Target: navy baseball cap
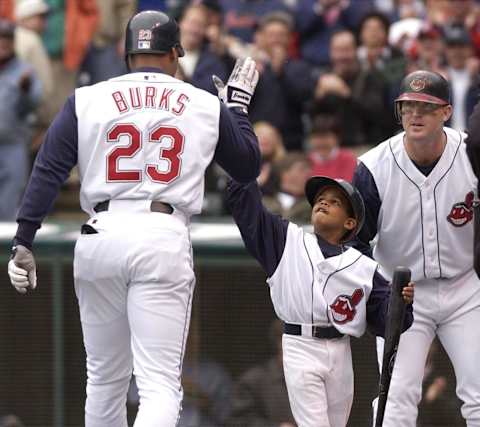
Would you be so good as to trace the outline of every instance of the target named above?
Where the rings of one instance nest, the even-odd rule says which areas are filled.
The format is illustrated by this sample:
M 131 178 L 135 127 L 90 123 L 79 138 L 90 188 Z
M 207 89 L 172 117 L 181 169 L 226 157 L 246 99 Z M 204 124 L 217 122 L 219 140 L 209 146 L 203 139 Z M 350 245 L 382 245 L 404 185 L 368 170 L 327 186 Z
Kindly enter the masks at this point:
M 305 192 L 307 199 L 312 207 L 314 206 L 316 198 L 320 191 L 327 187 L 333 187 L 338 188 L 345 194 L 351 205 L 357 222 L 357 226 L 355 230 L 355 234 L 359 232 L 363 225 L 365 220 L 365 208 L 362 196 L 358 190 L 350 183 L 342 179 L 335 179 L 325 176 L 313 176 L 307 180 L 305 187 Z

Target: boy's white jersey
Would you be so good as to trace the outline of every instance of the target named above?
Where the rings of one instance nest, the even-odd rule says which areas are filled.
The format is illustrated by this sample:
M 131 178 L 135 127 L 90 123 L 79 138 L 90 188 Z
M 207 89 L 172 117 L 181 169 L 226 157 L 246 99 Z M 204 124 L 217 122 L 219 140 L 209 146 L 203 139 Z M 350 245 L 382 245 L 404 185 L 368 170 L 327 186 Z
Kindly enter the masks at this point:
M 365 332 L 367 324 L 366 313 L 366 305 L 373 287 L 373 278 L 378 266 L 375 261 L 363 255 L 354 248 L 350 248 L 340 255 L 325 258 L 318 244 L 316 236 L 303 230 L 293 223 L 289 223 L 284 252 L 275 272 L 267 281 L 270 287 L 271 297 L 277 316 L 285 322 L 306 325 L 333 326 L 342 333 L 359 337 Z
M 381 203 L 377 227 L 379 231 L 376 245 L 374 249 L 374 256 L 382 268 L 385 276 L 389 278 L 400 261 L 412 270 L 412 280 L 416 281 L 427 278 L 451 278 L 472 269 L 473 228 L 473 206 L 477 185 L 477 181 L 466 153 L 465 135 L 445 126 L 446 146 L 440 159 L 428 176 L 423 175 L 407 155 L 403 141 L 404 136 L 403 132 L 384 142 L 359 158 L 372 174 L 380 197 Z
M 80 200 L 82 209 L 90 214 L 94 213 L 93 208 L 100 202 L 113 199 L 128 199 L 159 200 L 170 204 L 188 216 L 199 213 L 203 202 L 205 170 L 213 158 L 219 135 L 220 104 L 217 97 L 165 74 L 149 72 L 136 72 L 90 86 L 77 89 L 75 93 L 76 114 L 78 121 L 78 166 L 81 183 Z

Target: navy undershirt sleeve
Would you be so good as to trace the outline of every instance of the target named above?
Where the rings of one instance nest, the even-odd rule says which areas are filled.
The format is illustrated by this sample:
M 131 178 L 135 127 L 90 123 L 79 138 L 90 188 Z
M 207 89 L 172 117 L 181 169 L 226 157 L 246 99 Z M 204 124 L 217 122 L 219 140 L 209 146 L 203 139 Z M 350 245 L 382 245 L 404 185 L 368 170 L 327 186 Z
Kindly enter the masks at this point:
M 356 239 L 354 246 L 359 250 L 365 254 L 371 256 L 370 245 L 370 241 L 377 235 L 377 225 L 381 202 L 377 187 L 372 174 L 364 164 L 360 162 L 355 171 L 352 183 L 360 192 L 364 201 L 365 207 L 365 222 Z
M 36 233 L 45 217 L 50 211 L 62 185 L 67 179 L 72 169 L 77 164 L 78 144 L 78 133 L 74 94 L 68 98 L 63 108 L 57 115 L 48 130 L 44 141 L 37 155 L 27 187 L 25 191 L 17 218 L 18 227 L 14 242 L 31 248 Z
M 391 292 L 391 287 L 387 280 L 377 271 L 376 271 L 373 278 L 373 287 L 369 298 L 367 302 L 367 323 L 370 331 L 375 335 L 383 337 L 385 336 L 385 330 L 388 308 L 389 300 Z M 403 332 L 409 328 L 413 322 L 413 308 L 412 304 L 408 304 L 406 307 L 405 317 L 402 331 Z
M 261 200 L 262 196 L 256 181 L 247 184 L 243 184 L 230 180 L 227 187 L 227 204 L 239 229 L 247 250 L 260 264 L 269 277 L 273 275 L 282 257 L 285 248 L 287 232 L 289 222 L 278 215 L 273 214 L 264 207 Z
M 235 180 L 242 183 L 247 183 L 256 179 L 259 174 L 261 161 L 260 152 L 256 136 L 249 121 L 248 116 L 239 109 L 229 109 L 221 102 L 219 126 L 219 139 L 214 156 L 214 160 Z

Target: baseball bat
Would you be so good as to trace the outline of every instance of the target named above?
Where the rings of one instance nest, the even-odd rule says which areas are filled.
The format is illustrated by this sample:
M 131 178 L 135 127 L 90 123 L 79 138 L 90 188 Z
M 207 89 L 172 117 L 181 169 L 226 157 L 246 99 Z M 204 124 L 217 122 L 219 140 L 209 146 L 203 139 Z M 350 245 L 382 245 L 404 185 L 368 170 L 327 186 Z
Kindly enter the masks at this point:
M 411 272 L 408 268 L 402 267 L 397 267 L 394 271 L 391 288 L 391 294 L 388 308 L 385 331 L 385 338 L 383 356 L 382 370 L 379 385 L 378 403 L 375 427 L 382 427 L 386 404 L 399 341 L 403 326 L 405 313 L 405 304 L 403 300 L 402 293 L 403 288 L 410 282 L 411 276 Z

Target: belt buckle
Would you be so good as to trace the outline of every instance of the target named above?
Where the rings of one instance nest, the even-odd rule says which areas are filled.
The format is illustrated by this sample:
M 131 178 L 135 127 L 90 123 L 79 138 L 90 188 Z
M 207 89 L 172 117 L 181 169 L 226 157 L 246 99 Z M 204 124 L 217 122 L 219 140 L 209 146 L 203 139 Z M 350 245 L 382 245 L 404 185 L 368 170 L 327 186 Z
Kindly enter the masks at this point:
M 317 325 L 313 325 L 312 328 L 312 337 L 321 338 L 321 330 L 323 328 Z

